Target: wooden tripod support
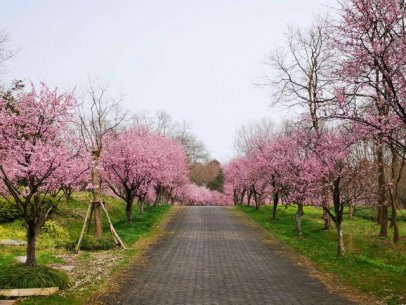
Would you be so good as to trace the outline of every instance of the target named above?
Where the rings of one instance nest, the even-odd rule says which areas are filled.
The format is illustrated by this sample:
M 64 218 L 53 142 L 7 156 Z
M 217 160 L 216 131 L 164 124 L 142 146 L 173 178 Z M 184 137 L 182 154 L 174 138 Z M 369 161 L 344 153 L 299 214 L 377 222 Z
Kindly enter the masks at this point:
M 94 202 L 90 201 L 85 218 L 84 222 L 78 242 L 74 250 L 76 254 L 77 253 L 79 252 L 81 243 L 83 239 L 86 229 L 86 228 L 90 228 L 91 218 L 93 214 L 94 206 Z M 115 230 L 110 218 L 106 207 L 103 201 L 100 201 L 100 205 L 105 213 L 107 219 L 109 224 L 109 228 L 114 241 L 120 248 L 125 249 L 125 246 Z M 88 232 L 89 234 L 89 229 Z

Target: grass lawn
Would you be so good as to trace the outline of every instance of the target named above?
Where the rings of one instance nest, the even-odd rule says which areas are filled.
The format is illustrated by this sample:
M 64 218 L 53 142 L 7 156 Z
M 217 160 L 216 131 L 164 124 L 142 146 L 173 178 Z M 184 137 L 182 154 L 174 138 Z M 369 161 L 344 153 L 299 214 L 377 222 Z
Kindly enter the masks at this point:
M 143 215 L 139 214 L 138 208 L 134 205 L 134 224 L 127 224 L 124 205 L 120 199 L 109 197 L 104 198 L 109 214 L 117 232 L 127 247 L 127 250 L 116 249 L 105 251 L 90 252 L 82 250 L 77 256 L 63 247 L 67 244 L 76 241 L 79 236 L 90 198 L 90 193 L 79 192 L 73 194 L 70 200 L 59 205 L 58 209 L 44 227 L 39 237 L 37 252 L 39 264 L 72 264 L 72 260 L 79 265 L 76 269 L 88 269 L 89 273 L 101 266 L 96 264 L 100 262 L 103 268 L 102 275 L 95 273 L 94 279 L 83 280 L 83 284 L 63 292 L 64 293 L 45 298 L 39 297 L 26 299 L 22 304 L 26 305 L 41 304 L 51 305 L 56 304 L 64 305 L 73 304 L 77 305 L 84 304 L 89 297 L 103 286 L 105 276 L 123 267 L 137 253 L 138 249 L 134 244 L 143 237 L 149 236 L 156 226 L 170 209 L 170 205 L 160 205 L 156 207 L 146 207 Z M 12 222 L 0 224 L 0 239 L 18 239 L 25 240 L 25 229 L 23 220 L 16 220 Z M 16 256 L 25 255 L 25 247 L 0 246 L 0 272 L 3 267 L 14 263 Z M 106 237 L 110 235 L 106 218 L 104 221 L 104 233 Z M 81 270 L 84 274 L 87 270 Z M 114 260 L 114 264 L 109 263 Z
M 300 254 L 311 260 L 321 271 L 333 274 L 342 282 L 384 300 L 389 304 L 406 304 L 406 222 L 403 217 L 399 224 L 402 238 L 401 242 L 396 246 L 391 243 L 392 230 L 390 228 L 388 238 L 378 237 L 379 228 L 373 221 L 374 210 L 361 210 L 356 212 L 351 220 L 345 219 L 344 224 L 344 236 L 346 251 L 345 257 L 336 257 L 336 237 L 334 223 L 329 231 L 323 230 L 322 209 L 314 207 L 305 207 L 302 226 L 303 236 L 298 236 L 295 230 L 294 215 L 296 211 L 296 206 L 284 207 L 278 207 L 277 219 L 272 220 L 272 206 L 263 206 L 259 212 L 254 207 L 238 206 L 238 210 L 244 212 L 274 237 Z

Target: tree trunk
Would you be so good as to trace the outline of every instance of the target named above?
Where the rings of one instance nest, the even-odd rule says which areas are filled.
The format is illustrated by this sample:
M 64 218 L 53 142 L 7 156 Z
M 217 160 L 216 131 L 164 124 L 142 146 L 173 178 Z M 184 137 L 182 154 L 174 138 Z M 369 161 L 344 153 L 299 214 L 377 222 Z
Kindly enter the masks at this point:
M 343 256 L 344 254 L 344 250 L 343 231 L 342 227 L 343 219 L 344 206 L 341 201 L 340 192 L 340 186 L 341 178 L 339 177 L 334 180 L 333 185 L 333 202 L 334 206 L 335 216 L 333 219 L 335 223 L 337 231 L 337 255 L 339 256 Z
M 330 217 L 327 211 L 323 209 L 323 213 L 322 217 L 324 222 L 323 229 L 325 230 L 329 230 L 330 228 Z
M 127 221 L 129 224 L 133 223 L 133 215 L 132 211 L 133 209 L 133 205 L 132 201 L 127 201 L 126 204 L 126 213 Z
M 399 183 L 401 179 L 403 170 L 405 165 L 405 161 L 404 157 L 399 165 L 399 156 L 393 148 L 391 148 L 392 154 L 391 174 L 392 186 L 391 190 L 389 192 L 389 200 L 391 207 L 391 227 L 393 227 L 393 241 L 396 245 L 400 240 L 400 234 L 397 220 L 398 194 Z
M 238 198 L 237 191 L 235 190 L 233 190 L 233 197 L 234 205 L 237 205 L 238 203 Z
M 100 199 L 101 201 L 100 178 L 98 170 L 100 152 L 98 151 L 94 151 L 92 152 L 93 164 L 91 172 L 91 175 L 93 187 L 93 208 L 95 224 L 95 238 L 101 238 L 103 232 L 101 214 Z
M 341 217 L 337 217 L 336 225 L 337 233 L 337 255 L 340 256 L 344 256 L 345 251 L 344 244 L 343 236 L 342 221 Z
M 376 224 L 379 225 L 381 224 L 381 208 L 382 207 L 378 206 L 377 211 Z
M 144 201 L 142 200 L 139 201 L 140 213 L 141 215 L 144 214 Z
M 160 185 L 158 185 L 157 187 L 156 185 L 155 191 L 156 197 L 153 205 L 154 207 L 158 205 L 158 203 L 162 202 L 162 189 Z
M 245 188 L 242 192 L 240 202 L 239 203 L 243 204 L 245 196 L 246 191 Z
M 353 216 L 353 207 L 351 203 L 349 205 L 349 210 L 348 219 L 351 220 Z
M 256 210 L 259 210 L 260 208 L 260 196 L 255 192 L 254 191 L 254 196 L 255 206 Z
M 252 196 L 252 192 L 250 191 L 249 190 L 247 197 L 247 205 L 250 206 L 250 204 Z
M 31 223 L 32 224 L 28 224 L 27 231 L 27 258 L 25 264 L 26 265 L 32 267 L 36 266 L 37 265 L 36 258 L 36 241 L 39 231 L 39 229 L 37 229 L 35 224 Z
M 393 241 L 394 243 L 398 243 L 400 240 L 400 235 L 399 228 L 397 220 L 397 211 L 396 206 L 397 205 L 393 204 L 392 205 L 391 221 L 391 225 L 393 226 L 394 233 L 393 237 Z
M 276 219 L 277 209 L 277 208 L 279 201 L 279 196 L 278 192 L 274 192 L 276 193 L 273 193 L 273 208 L 272 219 Z
M 323 223 L 323 228 L 324 230 L 328 230 L 330 229 L 331 219 L 329 214 L 325 208 L 329 209 L 328 198 L 328 190 L 325 188 L 323 188 L 322 197 L 322 204 L 323 210 L 322 217 L 324 224 Z
M 379 236 L 387 236 L 388 226 L 388 209 L 386 197 L 385 174 L 383 151 L 383 145 L 381 141 L 377 146 L 377 152 L 378 174 L 378 210 L 380 207 L 380 217 L 378 217 L 381 226 Z
M 386 205 L 382 207 L 381 216 L 381 224 L 379 236 L 384 237 L 386 237 L 388 233 L 388 208 Z
M 298 208 L 296 213 L 295 215 L 296 229 L 297 233 L 301 235 L 302 234 L 301 219 L 304 213 L 303 210 L 303 206 L 302 204 L 298 204 Z

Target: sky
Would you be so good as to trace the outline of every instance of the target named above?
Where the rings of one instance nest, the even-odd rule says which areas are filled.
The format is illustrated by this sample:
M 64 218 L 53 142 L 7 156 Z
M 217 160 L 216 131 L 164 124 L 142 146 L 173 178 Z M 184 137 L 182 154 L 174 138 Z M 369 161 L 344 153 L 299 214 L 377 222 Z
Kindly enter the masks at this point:
M 267 116 L 278 122 L 290 116 L 289 111 L 278 107 L 271 107 L 272 99 L 270 89 L 256 86 L 265 74 L 273 73 L 264 62 L 272 50 L 282 46 L 288 25 L 303 27 L 309 26 L 317 14 L 322 14 L 336 6 L 336 0 L 135 0 L 106 1 L 72 0 L 67 1 L 51 0 L 24 1 L 0 0 L 0 31 L 8 32 L 11 48 L 20 50 L 17 56 L 7 63 L 6 72 L 0 76 L 5 81 L 19 79 L 36 84 L 42 82 L 62 90 L 70 90 L 83 86 L 89 78 L 102 80 L 110 85 L 112 95 L 124 95 L 123 107 L 134 113 L 141 111 L 156 112 L 164 109 L 176 120 L 189 120 L 197 137 L 204 142 L 212 158 L 227 162 L 234 154 L 233 144 L 236 129 L 244 123 L 255 121 Z

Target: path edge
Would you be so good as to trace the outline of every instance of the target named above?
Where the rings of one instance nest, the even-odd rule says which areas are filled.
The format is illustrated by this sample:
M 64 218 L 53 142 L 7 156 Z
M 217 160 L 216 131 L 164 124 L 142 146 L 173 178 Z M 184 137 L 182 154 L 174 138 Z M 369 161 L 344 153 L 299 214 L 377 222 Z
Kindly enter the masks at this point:
M 385 302 L 345 283 L 336 275 L 323 271 L 314 263 L 306 257 L 300 254 L 291 247 L 285 244 L 244 212 L 239 210 L 235 207 L 231 207 L 230 210 L 242 223 L 257 228 L 263 237 L 263 242 L 276 248 L 276 252 L 281 255 L 285 255 L 294 264 L 306 270 L 310 276 L 323 284 L 330 293 L 335 293 L 351 301 L 361 305 L 385 305 Z
M 131 247 L 137 249 L 136 253 L 127 259 L 124 263 L 111 273 L 100 288 L 95 293 L 94 292 L 84 304 L 87 305 L 100 305 L 104 304 L 101 299 L 104 295 L 117 293 L 124 281 L 125 277 L 122 273 L 127 274 L 132 269 L 144 265 L 148 258 L 146 255 L 151 248 L 172 233 L 166 229 L 168 225 L 172 220 L 184 207 L 182 206 L 172 206 L 171 208 L 154 227 L 151 231 L 137 240 Z

